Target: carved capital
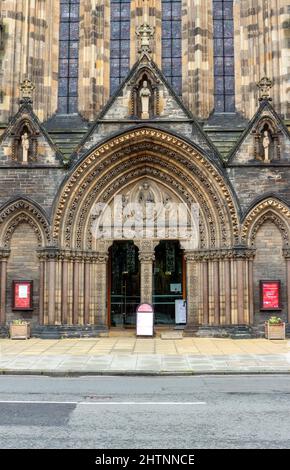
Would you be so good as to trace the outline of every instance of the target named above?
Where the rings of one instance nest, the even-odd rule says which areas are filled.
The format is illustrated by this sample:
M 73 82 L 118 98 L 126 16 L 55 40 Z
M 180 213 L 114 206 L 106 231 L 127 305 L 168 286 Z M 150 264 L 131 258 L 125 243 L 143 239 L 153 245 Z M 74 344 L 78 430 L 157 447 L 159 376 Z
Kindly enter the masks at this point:
M 141 263 L 152 263 L 155 259 L 155 247 L 159 244 L 159 240 L 152 240 L 146 239 L 144 240 L 134 240 L 134 244 L 138 247 L 139 251 L 139 259 Z
M 285 259 L 289 259 L 290 261 L 290 248 L 284 248 L 283 251 L 283 255 Z
M 9 258 L 10 254 L 10 250 L 3 248 L 5 249 L 0 248 L 0 260 L 7 260 Z

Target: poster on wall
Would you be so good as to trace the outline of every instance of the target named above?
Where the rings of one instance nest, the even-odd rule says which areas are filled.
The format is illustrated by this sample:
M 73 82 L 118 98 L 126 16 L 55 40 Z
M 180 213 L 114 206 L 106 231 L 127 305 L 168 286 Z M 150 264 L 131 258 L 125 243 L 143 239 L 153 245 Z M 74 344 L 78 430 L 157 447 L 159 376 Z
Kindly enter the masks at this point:
M 33 288 L 33 281 L 13 281 L 13 289 L 12 310 L 19 310 L 23 311 L 32 310 Z
M 175 300 L 175 323 L 178 324 L 186 324 L 187 322 L 187 305 L 186 300 Z
M 260 282 L 260 286 L 261 306 L 261 310 L 280 310 L 281 308 L 280 294 L 281 288 L 281 284 L 280 280 L 276 280 L 272 281 L 265 280 Z

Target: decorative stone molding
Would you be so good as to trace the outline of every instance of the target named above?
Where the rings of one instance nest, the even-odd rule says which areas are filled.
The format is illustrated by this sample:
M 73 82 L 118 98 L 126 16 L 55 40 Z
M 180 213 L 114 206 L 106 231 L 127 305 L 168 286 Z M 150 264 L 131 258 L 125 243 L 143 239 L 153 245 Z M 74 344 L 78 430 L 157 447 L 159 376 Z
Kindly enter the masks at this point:
M 239 246 L 228 249 L 216 250 L 200 250 L 196 251 L 188 250 L 190 251 L 185 251 L 184 256 L 187 261 L 214 261 L 232 259 L 253 259 L 255 255 L 255 249 L 250 248 L 242 246 Z
M 38 246 L 42 246 L 43 242 L 43 235 L 39 227 L 31 217 L 30 215 L 24 213 L 20 213 L 20 214 L 12 219 L 5 230 L 3 238 L 2 237 L 4 247 L 9 247 L 12 236 L 18 226 L 23 223 L 30 225 L 30 226 L 34 232 L 37 238 Z
M 252 133 L 254 140 L 254 156 L 256 160 L 260 160 L 266 163 L 270 163 L 271 161 L 275 161 L 280 160 L 281 156 L 281 140 L 282 132 L 279 128 L 276 122 L 269 116 L 266 115 L 261 117 L 254 129 L 253 128 Z M 267 131 L 269 140 L 268 156 L 268 160 L 266 162 L 265 159 L 263 144 L 264 131 Z
M 10 254 L 10 250 L 8 249 L 6 249 L 0 248 L 0 262 L 2 259 L 6 259 L 9 258 Z
M 0 212 L 0 228 L 1 230 L 1 225 L 7 223 L 8 225 L 4 228 L 4 232 L 2 236 L 2 239 L 5 246 L 9 245 L 12 235 L 18 225 L 23 222 L 28 223 L 33 229 L 37 237 L 39 246 L 49 243 L 51 240 L 49 223 L 39 209 L 30 202 L 23 199 L 19 199 L 5 206 Z M 8 221 L 11 217 L 11 222 Z
M 126 134 L 115 138 L 99 147 L 88 156 L 84 160 L 76 169 L 64 187 L 60 196 L 54 217 L 53 228 L 53 235 L 56 240 L 59 236 L 61 224 L 65 223 L 68 227 L 68 232 L 67 241 L 69 246 L 71 234 L 68 221 L 64 219 L 64 211 L 74 212 L 78 206 L 77 199 L 80 199 L 86 188 L 89 185 L 95 184 L 96 178 L 100 176 L 106 166 L 108 167 L 110 158 L 115 162 L 119 160 L 118 152 L 123 151 L 127 147 L 128 154 L 132 153 L 132 146 L 139 142 L 139 152 L 142 151 L 139 141 L 147 140 L 153 148 L 157 141 L 163 149 L 167 150 L 171 162 L 178 157 L 186 166 L 189 171 L 195 170 L 195 177 L 201 176 L 208 186 L 214 193 L 216 200 L 221 199 L 226 203 L 226 211 L 224 212 L 222 204 L 217 211 L 219 217 L 226 213 L 231 225 L 231 229 L 227 233 L 233 233 L 236 240 L 239 232 L 238 217 L 232 196 L 225 182 L 224 178 L 217 170 L 211 162 L 200 154 L 192 147 L 180 139 L 158 130 L 146 128 L 129 132 Z M 217 192 L 213 186 L 213 181 L 217 185 L 219 193 L 219 199 L 217 196 Z M 221 237 L 226 241 L 226 235 L 224 232 Z M 191 185 L 193 181 L 188 178 Z M 111 155 L 115 150 L 115 155 Z M 78 190 L 75 185 L 79 185 Z M 81 180 L 83 184 L 79 184 Z
M 261 225 L 267 220 L 271 220 L 279 229 L 284 241 L 285 245 L 289 245 L 289 235 L 290 213 L 289 208 L 281 202 L 273 198 L 269 198 L 261 202 L 253 209 L 250 212 L 247 216 L 243 224 L 242 229 L 241 238 L 243 243 L 248 243 L 252 246 L 254 243 L 257 232 Z
M 284 248 L 283 250 L 283 254 L 284 258 L 290 260 L 290 248 Z
M 139 249 L 139 259 L 141 264 L 140 268 L 141 276 L 141 303 L 147 303 L 152 304 L 153 300 L 153 263 L 155 259 L 155 247 L 159 244 L 159 240 L 148 240 L 135 240 L 134 243 Z

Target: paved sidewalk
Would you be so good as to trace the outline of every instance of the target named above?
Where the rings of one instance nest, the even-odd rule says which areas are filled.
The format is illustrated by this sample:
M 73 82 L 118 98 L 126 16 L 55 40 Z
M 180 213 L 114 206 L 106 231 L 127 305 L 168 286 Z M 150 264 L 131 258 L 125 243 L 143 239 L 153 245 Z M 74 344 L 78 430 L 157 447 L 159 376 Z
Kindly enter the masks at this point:
M 133 337 L 108 337 L 110 338 L 47 340 L 33 339 L 25 341 L 4 339 L 0 341 L 0 374 L 28 374 L 71 375 L 141 375 L 149 374 L 153 375 L 212 374 L 265 373 L 290 373 L 290 341 L 271 341 L 263 339 L 243 340 L 196 338 L 184 338 L 180 340 L 163 340 L 159 338 L 141 339 Z

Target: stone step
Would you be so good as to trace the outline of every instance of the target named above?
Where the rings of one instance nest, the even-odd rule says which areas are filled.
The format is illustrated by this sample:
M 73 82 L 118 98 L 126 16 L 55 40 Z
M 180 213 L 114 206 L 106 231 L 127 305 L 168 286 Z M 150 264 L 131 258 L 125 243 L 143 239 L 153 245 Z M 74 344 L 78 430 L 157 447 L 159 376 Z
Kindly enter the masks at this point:
M 106 334 L 107 332 L 106 328 L 102 327 L 92 326 L 85 326 L 77 325 L 75 326 L 37 326 L 32 328 L 31 336 L 43 339 L 51 339 L 74 338 L 93 338 L 100 337 Z

